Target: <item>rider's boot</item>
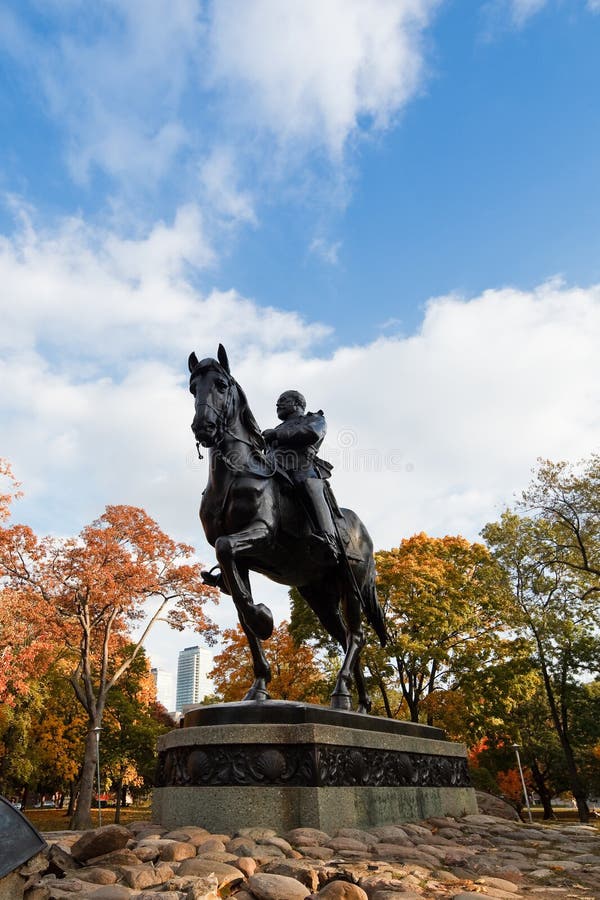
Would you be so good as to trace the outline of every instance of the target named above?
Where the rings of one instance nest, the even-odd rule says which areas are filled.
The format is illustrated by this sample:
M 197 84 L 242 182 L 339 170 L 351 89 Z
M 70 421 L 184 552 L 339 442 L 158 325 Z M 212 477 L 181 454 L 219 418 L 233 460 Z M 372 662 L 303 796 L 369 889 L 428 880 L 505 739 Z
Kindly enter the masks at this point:
M 310 503 L 312 513 L 317 526 L 317 532 L 313 535 L 313 539 L 325 554 L 326 558 L 333 562 L 337 562 L 340 556 L 340 549 L 339 542 L 333 522 L 332 516 L 324 494 L 324 482 L 317 478 L 308 478 L 303 483 L 305 493 Z

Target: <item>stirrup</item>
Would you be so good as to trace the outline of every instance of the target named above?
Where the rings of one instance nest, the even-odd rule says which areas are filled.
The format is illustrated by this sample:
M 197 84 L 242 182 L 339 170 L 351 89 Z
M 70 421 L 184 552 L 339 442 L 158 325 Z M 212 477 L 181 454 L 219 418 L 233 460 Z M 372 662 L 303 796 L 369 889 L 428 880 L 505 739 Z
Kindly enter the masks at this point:
M 220 568 L 217 564 L 209 570 L 205 570 L 201 571 L 201 575 L 203 583 L 211 587 L 220 587 L 221 581 L 221 573 Z M 218 570 L 217 574 L 213 574 L 216 568 Z
M 322 532 L 313 534 L 313 540 L 317 543 L 319 547 L 326 551 L 331 560 L 337 562 L 339 559 L 341 554 L 338 542 L 334 536 L 325 532 Z

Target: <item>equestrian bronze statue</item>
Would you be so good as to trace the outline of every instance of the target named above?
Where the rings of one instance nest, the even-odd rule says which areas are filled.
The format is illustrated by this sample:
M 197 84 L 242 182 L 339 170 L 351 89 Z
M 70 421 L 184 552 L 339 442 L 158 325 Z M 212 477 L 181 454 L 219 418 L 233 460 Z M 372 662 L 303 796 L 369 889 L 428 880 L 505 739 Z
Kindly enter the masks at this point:
M 377 598 L 372 542 L 365 527 L 353 510 L 339 509 L 327 480 L 332 468 L 317 456 L 326 428 L 323 413 L 306 413 L 304 399 L 297 391 L 286 391 L 276 403 L 281 425 L 261 433 L 242 389 L 231 374 L 225 349 L 219 344 L 217 359 L 189 356 L 190 390 L 196 400 L 192 429 L 198 445 L 209 448 L 209 475 L 200 506 L 200 517 L 208 542 L 214 547 L 220 574 L 203 573 L 206 583 L 215 585 L 232 597 L 253 658 L 254 682 L 244 700 L 267 700 L 270 670 L 261 645 L 273 632 L 273 616 L 265 604 L 253 602 L 249 573 L 255 571 L 278 583 L 296 587 L 329 633 L 346 652 L 330 702 L 333 709 L 350 710 L 352 676 L 356 682 L 359 712 L 369 712 L 370 704 L 359 658 L 366 639 L 361 624 L 361 610 L 384 646 L 387 638 L 383 614 Z

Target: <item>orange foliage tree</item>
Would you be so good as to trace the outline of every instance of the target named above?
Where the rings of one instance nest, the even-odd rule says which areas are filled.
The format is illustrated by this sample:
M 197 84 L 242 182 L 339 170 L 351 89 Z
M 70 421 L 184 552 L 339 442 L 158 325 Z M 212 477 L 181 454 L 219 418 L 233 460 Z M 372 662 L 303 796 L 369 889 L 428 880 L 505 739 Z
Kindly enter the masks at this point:
M 0 521 L 4 521 L 9 518 L 10 512 L 10 507 L 12 500 L 21 497 L 20 484 L 15 478 L 9 462 L 5 458 L 0 458 Z
M 500 613 L 506 602 L 508 587 L 504 574 L 483 545 L 471 542 L 459 536 L 436 538 L 421 533 L 402 541 L 398 548 L 376 553 L 378 595 L 384 606 L 390 640 L 384 651 L 378 651 L 380 665 L 386 666 L 391 685 L 399 687 L 413 721 L 419 721 L 420 712 L 425 712 L 429 725 L 433 720 L 434 705 L 430 700 L 428 711 L 425 702 L 436 689 L 457 689 L 466 677 L 489 661 L 498 642 L 498 630 L 502 627 Z M 370 666 L 373 650 L 365 652 L 365 663 Z
M 320 702 L 325 681 L 312 648 L 307 645 L 297 646 L 288 630 L 288 623 L 284 621 L 274 631 L 272 636 L 264 645 L 264 651 L 272 671 L 272 679 L 269 686 L 272 695 L 278 699 L 316 703 Z M 226 642 L 224 649 L 214 658 L 214 667 L 210 673 L 215 685 L 218 696 L 227 702 L 242 700 L 254 678 L 251 655 L 244 632 L 238 624 L 234 629 L 224 630 L 223 637 Z
M 32 596 L 18 580 L 12 583 L 5 578 L 0 581 L 0 703 L 13 707 L 17 701 L 28 693 L 31 680 L 42 676 L 51 664 L 56 655 L 51 626 L 47 625 L 45 612 L 36 602 L 32 602 Z M 35 554 L 37 541 L 31 529 L 17 525 L 12 527 L 0 527 L 0 559 L 11 560 L 9 565 L 14 568 L 25 564 L 25 560 Z M 10 464 L 0 457 L 0 524 L 10 518 L 12 500 L 21 497 L 20 483 L 15 479 Z M 0 564 L 0 577 L 3 568 Z
M 193 547 L 172 541 L 142 509 L 129 506 L 109 506 L 101 517 L 83 529 L 77 538 L 65 540 L 53 538 L 38 540 L 31 530 L 22 525 L 3 529 L 0 538 L 0 574 L 4 596 L 18 597 L 19 603 L 43 619 L 43 628 L 37 636 L 54 642 L 58 654 L 70 661 L 69 681 L 87 717 L 87 734 L 77 804 L 72 822 L 72 828 L 89 828 L 96 755 L 95 729 L 101 728 L 108 693 L 131 666 L 155 621 L 163 619 L 179 630 L 188 622 L 211 638 L 215 629 L 204 613 L 203 606 L 208 597 L 216 598 L 216 592 L 202 584 L 200 564 L 192 561 Z M 121 654 L 123 638 L 143 622 L 141 633 L 131 652 Z
M 497 773 L 497 782 L 502 795 L 516 804 L 519 809 L 523 806 L 524 799 L 523 788 L 520 774 L 516 768 L 512 768 L 506 771 L 501 771 Z M 531 776 L 529 771 L 525 768 L 523 773 L 526 784 L 527 790 L 531 791 Z

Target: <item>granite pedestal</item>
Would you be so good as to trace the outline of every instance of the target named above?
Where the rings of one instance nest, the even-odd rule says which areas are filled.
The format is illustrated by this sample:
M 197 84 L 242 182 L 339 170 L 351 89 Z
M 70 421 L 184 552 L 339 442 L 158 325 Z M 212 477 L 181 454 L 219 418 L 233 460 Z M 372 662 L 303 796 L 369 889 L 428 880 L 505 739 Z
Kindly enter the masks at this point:
M 299 703 L 269 701 L 196 707 L 185 714 L 184 726 L 161 737 L 153 810 L 154 820 L 168 827 L 196 824 L 215 832 L 232 833 L 243 826 L 268 825 L 281 832 L 296 827 L 315 827 L 330 833 L 344 826 L 367 826 L 422 819 L 434 815 L 461 815 L 477 812 L 475 794 L 470 785 L 465 746 L 447 741 L 441 729 Z

